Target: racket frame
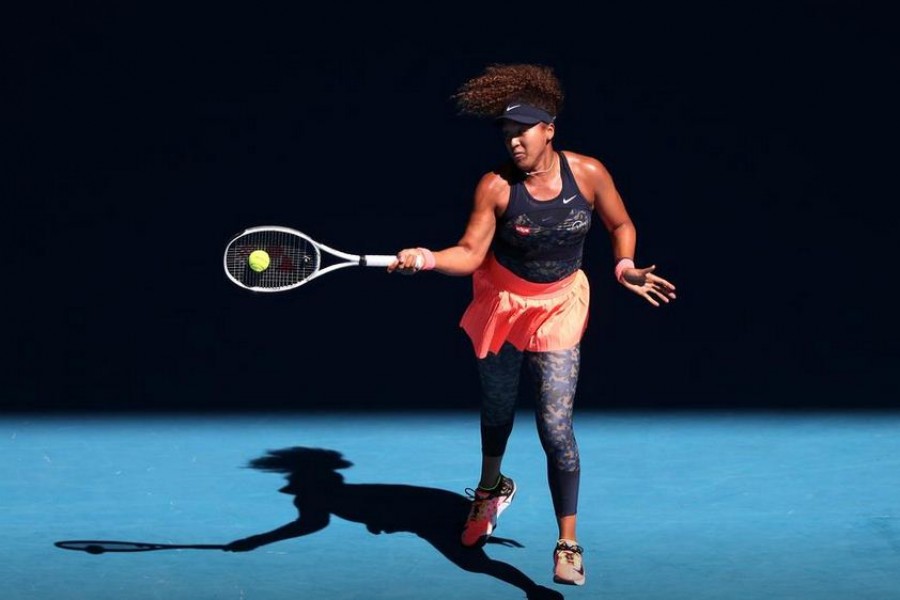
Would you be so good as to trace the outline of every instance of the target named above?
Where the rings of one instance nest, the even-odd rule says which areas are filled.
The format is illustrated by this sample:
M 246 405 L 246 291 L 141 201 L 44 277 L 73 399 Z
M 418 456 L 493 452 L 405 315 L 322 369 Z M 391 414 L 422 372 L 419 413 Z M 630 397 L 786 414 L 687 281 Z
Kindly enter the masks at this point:
M 223 258 L 223 266 L 226 274 L 231 281 L 242 288 L 257 292 L 280 292 L 294 289 L 311 281 L 327 273 L 343 268 L 357 266 L 386 268 L 398 259 L 395 255 L 367 255 L 355 254 L 341 251 L 315 240 L 305 233 L 292 228 L 276 225 L 262 225 L 248 228 L 234 235 L 228 243 Z M 308 276 L 295 283 L 274 287 L 251 286 L 244 283 L 234 277 L 229 269 L 228 261 L 229 249 L 242 238 L 250 234 L 261 232 L 278 232 L 298 237 L 307 242 L 316 252 L 318 266 L 315 271 Z M 323 267 L 321 265 L 321 256 L 323 251 L 343 261 Z

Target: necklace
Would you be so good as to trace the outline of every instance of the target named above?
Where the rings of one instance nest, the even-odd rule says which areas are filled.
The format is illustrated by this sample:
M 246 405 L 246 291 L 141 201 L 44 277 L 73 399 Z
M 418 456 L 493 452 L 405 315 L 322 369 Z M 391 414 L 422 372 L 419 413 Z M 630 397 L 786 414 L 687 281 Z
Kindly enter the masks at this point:
M 526 172 L 525 175 L 527 176 L 531 176 L 548 172 L 553 169 L 558 159 L 556 153 L 554 153 L 553 161 L 552 161 L 550 166 L 546 169 L 542 170 Z

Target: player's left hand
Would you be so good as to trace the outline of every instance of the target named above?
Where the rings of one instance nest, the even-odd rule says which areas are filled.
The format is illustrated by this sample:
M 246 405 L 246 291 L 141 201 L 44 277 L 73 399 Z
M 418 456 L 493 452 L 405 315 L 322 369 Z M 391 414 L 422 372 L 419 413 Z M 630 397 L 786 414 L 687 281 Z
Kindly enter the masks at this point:
M 625 287 L 643 297 L 654 306 L 660 306 L 657 298 L 663 302 L 668 303 L 676 298 L 675 287 L 672 283 L 654 274 L 657 265 L 643 268 L 630 268 L 623 271 L 621 284 Z

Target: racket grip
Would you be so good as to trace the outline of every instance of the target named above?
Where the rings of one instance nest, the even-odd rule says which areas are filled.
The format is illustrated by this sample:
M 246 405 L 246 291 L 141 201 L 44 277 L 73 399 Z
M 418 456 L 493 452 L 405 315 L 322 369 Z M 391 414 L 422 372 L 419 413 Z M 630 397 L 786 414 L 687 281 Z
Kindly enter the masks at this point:
M 377 267 L 386 267 L 394 263 L 398 258 L 394 255 L 365 255 L 360 257 L 360 266 Z

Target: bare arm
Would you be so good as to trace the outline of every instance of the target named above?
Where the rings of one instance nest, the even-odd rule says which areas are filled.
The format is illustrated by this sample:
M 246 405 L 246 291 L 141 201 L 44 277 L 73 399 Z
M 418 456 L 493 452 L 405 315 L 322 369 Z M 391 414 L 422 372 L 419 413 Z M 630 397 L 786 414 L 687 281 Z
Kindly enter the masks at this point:
M 579 182 L 587 197 L 592 199 L 595 212 L 598 214 L 609 234 L 616 263 L 623 259 L 634 259 L 636 246 L 636 229 L 628 213 L 611 175 L 601 162 L 589 157 L 578 156 L 575 162 L 578 166 Z M 654 306 L 659 306 L 658 300 L 668 303 L 671 299 L 675 299 L 675 286 L 666 280 L 654 274 L 655 265 L 643 268 L 634 267 L 632 261 L 632 268 L 625 268 L 619 281 L 623 286 L 643 297 Z
M 479 182 L 474 193 L 474 204 L 464 234 L 455 245 L 433 252 L 435 262 L 434 269 L 444 274 L 454 276 L 463 276 L 471 274 L 482 264 L 490 247 L 496 227 L 497 212 L 508 196 L 509 185 L 500 177 L 493 173 L 487 173 Z M 398 261 L 387 269 L 391 272 L 395 270 L 406 273 L 413 273 L 417 271 L 416 262 L 421 260 L 421 254 L 416 248 L 408 248 L 398 252 Z
M 594 209 L 601 219 L 610 237 L 614 257 L 617 262 L 621 258 L 634 258 L 636 245 L 636 229 L 628 213 L 611 175 L 601 162 L 591 159 L 584 159 L 584 172 L 591 188 L 592 193 L 589 197 L 593 200 Z

